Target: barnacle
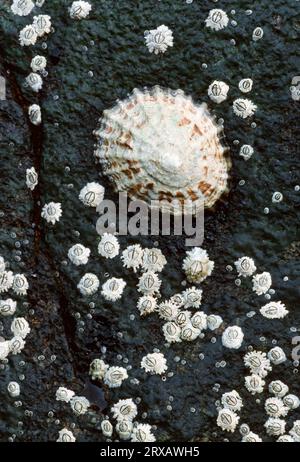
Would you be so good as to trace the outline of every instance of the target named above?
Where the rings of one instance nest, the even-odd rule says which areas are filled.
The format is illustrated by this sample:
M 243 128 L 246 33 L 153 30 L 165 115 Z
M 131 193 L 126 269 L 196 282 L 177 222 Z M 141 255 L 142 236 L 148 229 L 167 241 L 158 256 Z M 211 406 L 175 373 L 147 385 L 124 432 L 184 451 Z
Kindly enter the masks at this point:
M 110 388 L 116 388 L 121 386 L 123 381 L 127 379 L 128 377 L 127 371 L 125 368 L 116 366 L 110 366 L 106 371 L 104 375 L 104 383 Z
M 236 413 L 229 409 L 225 408 L 220 410 L 218 416 L 217 421 L 217 425 L 223 429 L 221 430 L 224 430 L 230 432 L 234 432 L 239 421 L 239 417 Z
M 168 47 L 173 47 L 173 34 L 171 30 L 165 25 L 161 25 L 155 29 L 145 32 L 145 41 L 150 53 L 154 53 L 157 54 L 161 53 L 165 53 Z
M 193 249 L 187 252 L 186 257 L 183 262 L 183 268 L 186 274 L 187 278 L 189 282 L 193 282 L 198 284 L 205 280 L 209 276 L 210 276 L 213 270 L 214 266 L 214 262 L 210 260 L 206 250 L 202 249 L 198 247 L 194 247 Z
M 117 402 L 111 409 L 112 413 L 113 413 L 113 417 L 119 421 L 126 420 L 132 421 L 136 416 L 137 414 L 137 407 L 131 398 L 127 399 L 122 399 Z
M 122 253 L 121 258 L 123 261 L 123 265 L 127 268 L 131 268 L 136 272 L 138 268 L 142 265 L 143 252 L 144 252 L 142 248 L 139 244 L 135 244 L 135 245 L 128 246 Z
M 156 310 L 157 302 L 155 298 L 150 295 L 147 295 L 140 297 L 137 304 L 137 307 L 139 311 L 141 316 L 144 316 L 154 312 Z
M 208 89 L 208 95 L 212 101 L 217 102 L 215 103 L 219 104 L 226 100 L 229 89 L 229 87 L 225 82 L 214 80 L 216 81 L 212 82 Z
M 253 284 L 253 291 L 258 295 L 262 295 L 268 292 L 272 284 L 272 279 L 270 273 L 266 272 L 263 273 L 254 275 L 252 280 Z
M 85 247 L 81 244 L 74 244 L 68 251 L 68 257 L 72 263 L 76 265 L 76 266 L 83 265 L 87 264 L 89 256 L 90 256 L 90 249 L 89 249 Z
M 165 358 L 163 354 L 161 353 L 150 353 L 143 357 L 141 363 L 141 367 L 145 369 L 146 372 L 150 372 L 151 373 L 160 375 L 166 371 L 168 367 L 167 368 L 167 363 Z
M 281 319 L 285 317 L 289 312 L 286 308 L 286 307 L 283 303 L 279 301 L 280 302 L 271 302 L 263 306 L 260 310 L 261 314 L 266 318 L 271 319 Z
M 83 296 L 84 295 L 91 295 L 98 291 L 99 285 L 99 280 L 97 276 L 95 274 L 91 273 L 86 273 L 81 279 L 78 284 L 77 287 Z
M 223 346 L 224 346 L 231 349 L 237 349 L 241 347 L 243 341 L 244 335 L 242 329 L 238 326 L 230 326 L 223 332 L 222 337 L 222 342 Z
M 115 257 L 119 254 L 119 250 L 120 248 L 118 240 L 113 234 L 108 233 L 104 233 L 99 243 L 98 248 L 98 253 L 102 256 L 109 259 L 113 259 Z
M 23 339 L 27 338 L 25 337 L 30 333 L 30 329 L 31 330 L 27 321 L 24 317 L 20 317 L 18 318 L 14 318 L 14 319 L 11 324 L 11 330 L 15 337 L 20 337 Z
M 253 116 L 257 108 L 257 107 L 251 100 L 247 99 L 239 98 L 240 99 L 236 99 L 233 103 L 233 110 L 236 115 L 244 119 Z
M 84 205 L 91 207 L 96 207 L 103 201 L 105 189 L 103 186 L 98 183 L 94 182 L 93 182 L 86 184 L 81 190 L 79 195 L 79 199 L 83 202 Z
M 156 293 L 159 293 L 160 285 L 161 287 L 161 282 L 158 277 L 155 273 L 149 271 L 149 272 L 144 273 L 139 279 L 138 287 L 138 291 L 141 292 L 146 295 L 152 295 Z
M 213 9 L 209 11 L 209 15 L 205 21 L 207 27 L 217 31 L 221 30 L 227 26 L 229 22 L 229 20 L 228 16 L 226 12 L 220 9 Z
M 126 283 L 123 279 L 119 278 L 112 278 L 108 280 L 102 285 L 101 295 L 102 294 L 106 300 L 113 301 L 113 302 L 121 298 L 125 287 Z

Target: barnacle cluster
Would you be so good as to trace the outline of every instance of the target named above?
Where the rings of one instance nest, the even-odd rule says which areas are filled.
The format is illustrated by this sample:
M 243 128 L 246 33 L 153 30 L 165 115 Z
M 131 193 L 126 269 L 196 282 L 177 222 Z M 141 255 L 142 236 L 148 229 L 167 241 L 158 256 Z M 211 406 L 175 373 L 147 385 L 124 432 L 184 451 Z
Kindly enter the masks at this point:
M 153 436 L 151 425 L 144 423 L 135 422 L 135 419 L 138 413 L 137 406 L 131 398 L 122 399 L 113 405 L 111 409 L 112 418 L 116 420 L 115 429 L 107 416 L 102 422 L 101 425 L 102 432 L 105 437 L 112 438 L 114 431 L 120 439 L 124 441 L 139 442 L 143 443 L 156 441 L 154 434 Z
M 96 381 L 103 381 L 105 385 L 106 385 L 110 388 L 117 388 L 121 386 L 123 381 L 128 378 L 128 374 L 126 369 L 122 367 L 116 366 L 110 366 L 101 359 L 96 358 L 91 362 L 90 366 L 89 373 L 92 379 Z

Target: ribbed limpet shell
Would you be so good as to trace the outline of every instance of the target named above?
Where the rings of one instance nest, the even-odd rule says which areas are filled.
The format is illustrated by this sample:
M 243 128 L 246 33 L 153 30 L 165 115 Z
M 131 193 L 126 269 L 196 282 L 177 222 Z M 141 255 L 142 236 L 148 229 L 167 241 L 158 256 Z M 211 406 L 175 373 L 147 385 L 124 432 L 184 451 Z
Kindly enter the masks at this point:
M 99 141 L 95 154 L 103 168 L 104 174 L 108 176 L 118 192 L 127 192 L 131 199 L 144 201 L 152 207 L 158 207 L 163 211 L 178 215 L 185 213 L 195 213 L 204 207 L 211 208 L 226 190 L 230 163 L 225 154 L 225 150 L 220 141 L 221 127 L 216 124 L 205 104 L 197 105 L 180 90 L 174 91 L 157 87 L 143 91 L 135 89 L 129 98 L 119 102 L 111 109 L 104 111 L 99 129 L 94 132 Z

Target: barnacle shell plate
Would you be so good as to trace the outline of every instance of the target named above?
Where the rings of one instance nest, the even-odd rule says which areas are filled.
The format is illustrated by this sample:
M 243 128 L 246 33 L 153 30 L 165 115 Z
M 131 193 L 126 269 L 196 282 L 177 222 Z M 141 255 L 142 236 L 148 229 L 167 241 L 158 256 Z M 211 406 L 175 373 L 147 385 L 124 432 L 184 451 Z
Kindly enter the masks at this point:
M 185 204 L 184 213 L 194 213 L 203 207 L 212 207 L 226 189 L 230 163 L 224 154 L 225 150 L 220 141 L 219 134 L 222 128 L 216 125 L 205 104 L 197 105 L 180 90 L 174 91 L 155 87 L 143 92 L 136 89 L 127 100 L 119 101 L 116 106 L 104 112 L 100 128 L 94 132 L 98 139 L 98 147 L 95 153 L 103 167 L 105 173 L 114 184 L 117 191 L 126 192 L 134 200 L 142 200 L 148 203 L 153 200 L 164 201 L 158 205 L 162 211 L 180 215 Z

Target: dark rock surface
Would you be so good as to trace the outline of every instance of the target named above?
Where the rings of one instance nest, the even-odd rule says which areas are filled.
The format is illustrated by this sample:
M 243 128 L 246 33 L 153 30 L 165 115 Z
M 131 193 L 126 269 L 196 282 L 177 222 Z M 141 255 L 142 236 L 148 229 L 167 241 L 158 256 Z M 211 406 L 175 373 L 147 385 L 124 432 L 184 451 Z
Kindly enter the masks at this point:
M 71 1 L 47 0 L 40 13 L 51 15 L 55 32 L 34 47 L 19 47 L 18 32 L 32 19 L 14 16 L 9 9 L 10 2 L 2 1 L 0 7 L 0 74 L 6 78 L 7 90 L 6 101 L 0 101 L 0 253 L 10 264 L 12 271 L 26 273 L 30 284 L 28 297 L 12 297 L 19 301 L 17 315 L 26 317 L 32 329 L 22 354 L 10 358 L 0 368 L 0 441 L 7 441 L 13 434 L 16 441 L 56 441 L 59 430 L 65 426 L 71 429 L 79 441 L 102 441 L 100 424 L 110 405 L 120 398 L 140 398 L 139 417 L 146 411 L 146 421 L 157 426 L 156 437 L 161 441 L 240 440 L 240 434 L 226 435 L 217 427 L 215 401 L 225 392 L 236 388 L 246 400 L 240 419 L 267 440 L 263 427 L 266 417 L 263 406 L 267 393 L 261 394 L 259 403 L 243 388 L 243 376 L 248 374 L 242 359 L 249 345 L 267 352 L 275 340 L 286 352 L 289 361 L 274 368 L 267 381 L 283 378 L 292 393 L 300 395 L 299 376 L 291 358 L 293 327 L 300 329 L 299 301 L 300 247 L 299 215 L 300 195 L 294 187 L 300 185 L 299 162 L 299 103 L 291 100 L 289 88 L 292 79 L 299 71 L 297 2 L 273 1 L 194 2 L 188 6 L 184 0 L 119 0 L 93 1 L 93 10 L 88 20 L 72 21 L 66 12 Z M 239 324 L 245 332 L 245 341 L 240 351 L 222 349 L 221 337 L 208 332 L 203 340 L 166 347 L 157 315 L 140 320 L 137 310 L 136 276 L 123 268 L 120 259 L 105 262 L 97 253 L 96 215 L 94 209 L 85 208 L 78 198 L 79 191 L 87 182 L 100 181 L 106 188 L 106 197 L 115 198 L 114 193 L 93 160 L 94 139 L 92 134 L 103 111 L 137 87 L 157 85 L 182 89 L 198 102 L 206 101 L 217 116 L 225 119 L 225 133 L 233 162 L 230 194 L 206 217 L 204 246 L 216 264 L 214 274 L 203 283 L 205 313 L 221 314 L 226 325 Z M 257 314 L 251 319 L 245 315 L 267 301 L 253 294 L 250 283 L 244 281 L 240 287 L 235 285 L 236 273 L 225 271 L 242 254 L 254 258 L 259 271 L 271 271 L 275 299 L 285 302 L 290 312 L 284 320 L 269 321 Z M 185 253 L 184 238 L 172 237 L 120 237 L 121 248 L 138 241 L 143 247 L 151 247 L 157 240 L 168 261 L 163 273 L 162 298 L 180 291 L 185 278 L 180 266 Z M 127 285 L 122 301 L 112 304 L 104 301 L 100 293 L 87 299 L 80 296 L 75 286 L 86 271 L 96 273 L 102 284 L 109 275 L 125 278 Z M 95 357 L 102 357 L 111 364 L 130 365 L 129 378 L 119 390 L 92 389 L 88 381 L 89 364 Z M 165 24 L 174 30 L 175 45 L 163 56 L 150 55 L 143 41 L 144 31 Z M 254 120 L 241 120 L 232 114 L 232 101 L 241 95 L 237 83 L 246 76 L 254 79 L 254 87 L 250 96 L 258 107 Z M 67 386 L 80 395 L 87 393 L 94 404 L 86 416 L 75 417 L 67 404 L 54 401 L 58 386 Z M 164 381 L 158 376 L 147 376 L 140 368 L 140 360 L 155 347 L 164 353 L 173 376 Z M 23 85 L 30 70 L 30 61 L 35 54 L 46 55 L 48 64 L 43 90 L 37 95 Z M 209 10 L 214 7 L 223 8 L 239 23 L 216 34 L 203 27 Z M 207 100 L 207 87 L 214 79 L 225 80 L 230 86 L 229 100 L 217 107 Z M 76 267 L 67 260 L 67 250 L 78 241 L 91 249 L 91 259 L 86 267 Z M 52 227 L 40 219 L 41 206 L 52 200 L 62 203 L 63 215 L 59 223 Z M 27 109 L 34 101 L 42 106 L 43 125 L 35 127 L 28 122 Z M 32 166 L 39 172 L 39 185 L 32 194 L 25 186 L 25 170 Z M 238 156 L 239 147 L 234 140 L 255 146 L 255 155 L 247 163 Z M 21 384 L 20 407 L 9 397 L 6 388 L 11 379 Z M 261 25 L 266 33 L 262 41 L 251 41 L 252 30 Z M 1 335 L 8 338 L 11 319 L 1 319 Z M 271 204 L 273 191 L 281 191 L 285 197 L 281 204 Z M 298 410 L 288 415 L 288 427 L 300 415 Z M 255 12 L 250 17 L 244 13 L 250 7 Z M 219 393 L 213 390 L 215 382 L 221 385 Z M 187 362 L 174 362 L 176 355 Z M 227 367 L 216 367 L 223 359 Z M 138 386 L 131 382 L 132 377 L 140 381 Z M 264 214 L 264 207 L 270 207 L 270 214 Z

